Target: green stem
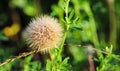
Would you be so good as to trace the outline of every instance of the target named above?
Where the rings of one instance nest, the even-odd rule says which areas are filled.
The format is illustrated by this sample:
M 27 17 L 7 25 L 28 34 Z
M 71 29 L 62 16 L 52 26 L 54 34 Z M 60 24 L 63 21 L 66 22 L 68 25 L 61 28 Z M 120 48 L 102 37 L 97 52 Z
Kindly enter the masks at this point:
M 67 33 L 69 29 L 69 25 L 67 25 L 67 27 L 63 37 L 62 42 L 60 48 L 59 55 L 61 55 L 64 45 L 65 40 L 67 35 Z
M 66 3 L 65 9 L 65 13 L 66 17 L 65 16 L 66 23 L 66 27 L 64 35 L 62 41 L 58 55 L 58 59 L 60 57 L 63 50 L 64 44 L 67 34 L 67 33 L 69 29 L 69 25 L 70 27 L 69 23 L 70 23 L 68 19 L 68 8 L 70 0 L 67 0 Z

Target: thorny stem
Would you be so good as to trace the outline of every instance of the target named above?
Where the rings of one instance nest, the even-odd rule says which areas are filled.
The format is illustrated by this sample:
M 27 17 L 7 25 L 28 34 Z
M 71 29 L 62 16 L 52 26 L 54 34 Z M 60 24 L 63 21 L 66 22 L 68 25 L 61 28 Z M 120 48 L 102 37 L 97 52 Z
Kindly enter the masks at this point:
M 0 62 L 0 66 L 2 66 L 10 62 L 12 62 L 17 59 L 19 59 L 23 57 L 25 57 L 31 54 L 35 53 L 35 51 L 31 51 L 29 52 L 25 52 L 19 55 L 12 58 L 10 58 L 1 63 Z

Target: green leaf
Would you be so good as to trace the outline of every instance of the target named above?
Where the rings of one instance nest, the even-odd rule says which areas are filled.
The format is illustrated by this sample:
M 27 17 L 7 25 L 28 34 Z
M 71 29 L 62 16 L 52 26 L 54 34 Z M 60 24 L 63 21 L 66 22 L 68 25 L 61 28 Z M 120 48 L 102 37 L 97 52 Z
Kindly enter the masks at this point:
M 31 64 L 32 67 L 30 68 L 34 71 L 35 70 L 40 70 L 41 66 L 40 62 L 37 61 L 31 62 L 30 66 Z
M 70 29 L 75 30 L 83 30 L 81 25 L 79 24 L 71 24 Z
M 99 62 L 99 59 L 95 58 L 92 60 Z
M 35 16 L 36 14 L 36 10 L 34 5 L 27 5 L 23 10 L 25 14 L 29 15 L 30 16 Z
M 47 60 L 46 69 L 48 71 L 52 71 L 52 65 L 50 60 Z
M 69 16 L 69 20 L 71 20 L 74 15 L 74 11 L 73 9 Z
M 79 19 L 81 17 L 77 17 L 73 20 L 73 24 L 77 24 L 76 23 Z
M 26 57 L 24 61 L 25 63 L 26 64 L 30 64 L 30 62 L 33 57 L 33 55 L 29 55 L 31 56 Z
M 71 58 L 67 57 L 63 60 L 62 64 L 64 64 L 62 65 L 67 64 L 68 60 L 69 59 Z

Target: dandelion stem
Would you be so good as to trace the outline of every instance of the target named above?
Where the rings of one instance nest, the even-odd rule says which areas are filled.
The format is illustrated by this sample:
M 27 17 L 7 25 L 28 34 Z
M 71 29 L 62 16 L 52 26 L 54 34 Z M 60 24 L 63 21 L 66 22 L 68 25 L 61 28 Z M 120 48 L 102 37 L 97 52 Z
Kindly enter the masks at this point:
M 51 61 L 53 60 L 51 54 L 49 50 L 48 54 Z

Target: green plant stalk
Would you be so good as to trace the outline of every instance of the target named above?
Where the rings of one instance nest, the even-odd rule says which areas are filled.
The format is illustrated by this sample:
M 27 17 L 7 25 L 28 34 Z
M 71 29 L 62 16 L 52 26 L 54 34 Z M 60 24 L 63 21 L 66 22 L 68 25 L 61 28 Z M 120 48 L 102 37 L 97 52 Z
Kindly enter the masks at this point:
M 67 25 L 67 28 L 64 34 L 62 41 L 60 48 L 59 55 L 61 55 L 64 45 L 65 40 L 67 35 L 67 31 L 69 30 L 69 25 Z
M 85 10 L 89 17 L 89 20 L 91 24 L 91 28 L 92 34 L 95 36 L 91 38 L 93 39 L 92 40 L 96 48 L 99 48 L 99 42 L 97 32 L 96 26 L 93 14 L 91 10 L 90 5 L 89 3 L 85 3 L 84 5 L 86 6 L 85 9 Z
M 116 45 L 117 35 L 117 27 L 116 20 L 115 9 L 114 4 L 115 0 L 107 0 L 109 11 L 109 16 L 110 26 L 109 24 L 110 30 L 110 34 L 109 38 L 110 44 L 111 44 L 115 47 L 113 48 L 116 49 Z
M 65 41 L 66 37 L 67 37 L 67 33 L 69 29 L 70 25 L 70 21 L 68 17 L 68 11 L 69 1 L 71 0 L 65 0 L 64 9 L 65 16 L 64 20 L 65 20 L 64 24 L 65 24 L 64 29 L 63 33 L 64 32 L 61 44 L 59 47 L 59 49 L 57 53 L 55 55 L 55 59 L 52 60 L 51 63 L 52 66 L 50 71 L 57 71 L 61 69 L 60 63 L 61 65 L 62 61 L 62 53 Z M 63 18 L 63 17 L 62 16 L 62 18 Z M 56 57 L 57 57 L 57 58 L 56 59 Z M 56 62 L 57 62 L 57 63 L 56 64 Z
M 69 26 L 70 22 L 68 19 L 68 8 L 70 0 L 67 0 L 66 3 L 65 9 L 65 13 L 66 17 L 65 16 L 66 24 L 65 22 L 66 26 L 65 33 L 64 34 L 60 48 L 60 50 L 58 54 L 58 58 L 59 58 L 63 50 L 64 44 L 67 34 L 67 33 L 69 29 L 70 24 Z

